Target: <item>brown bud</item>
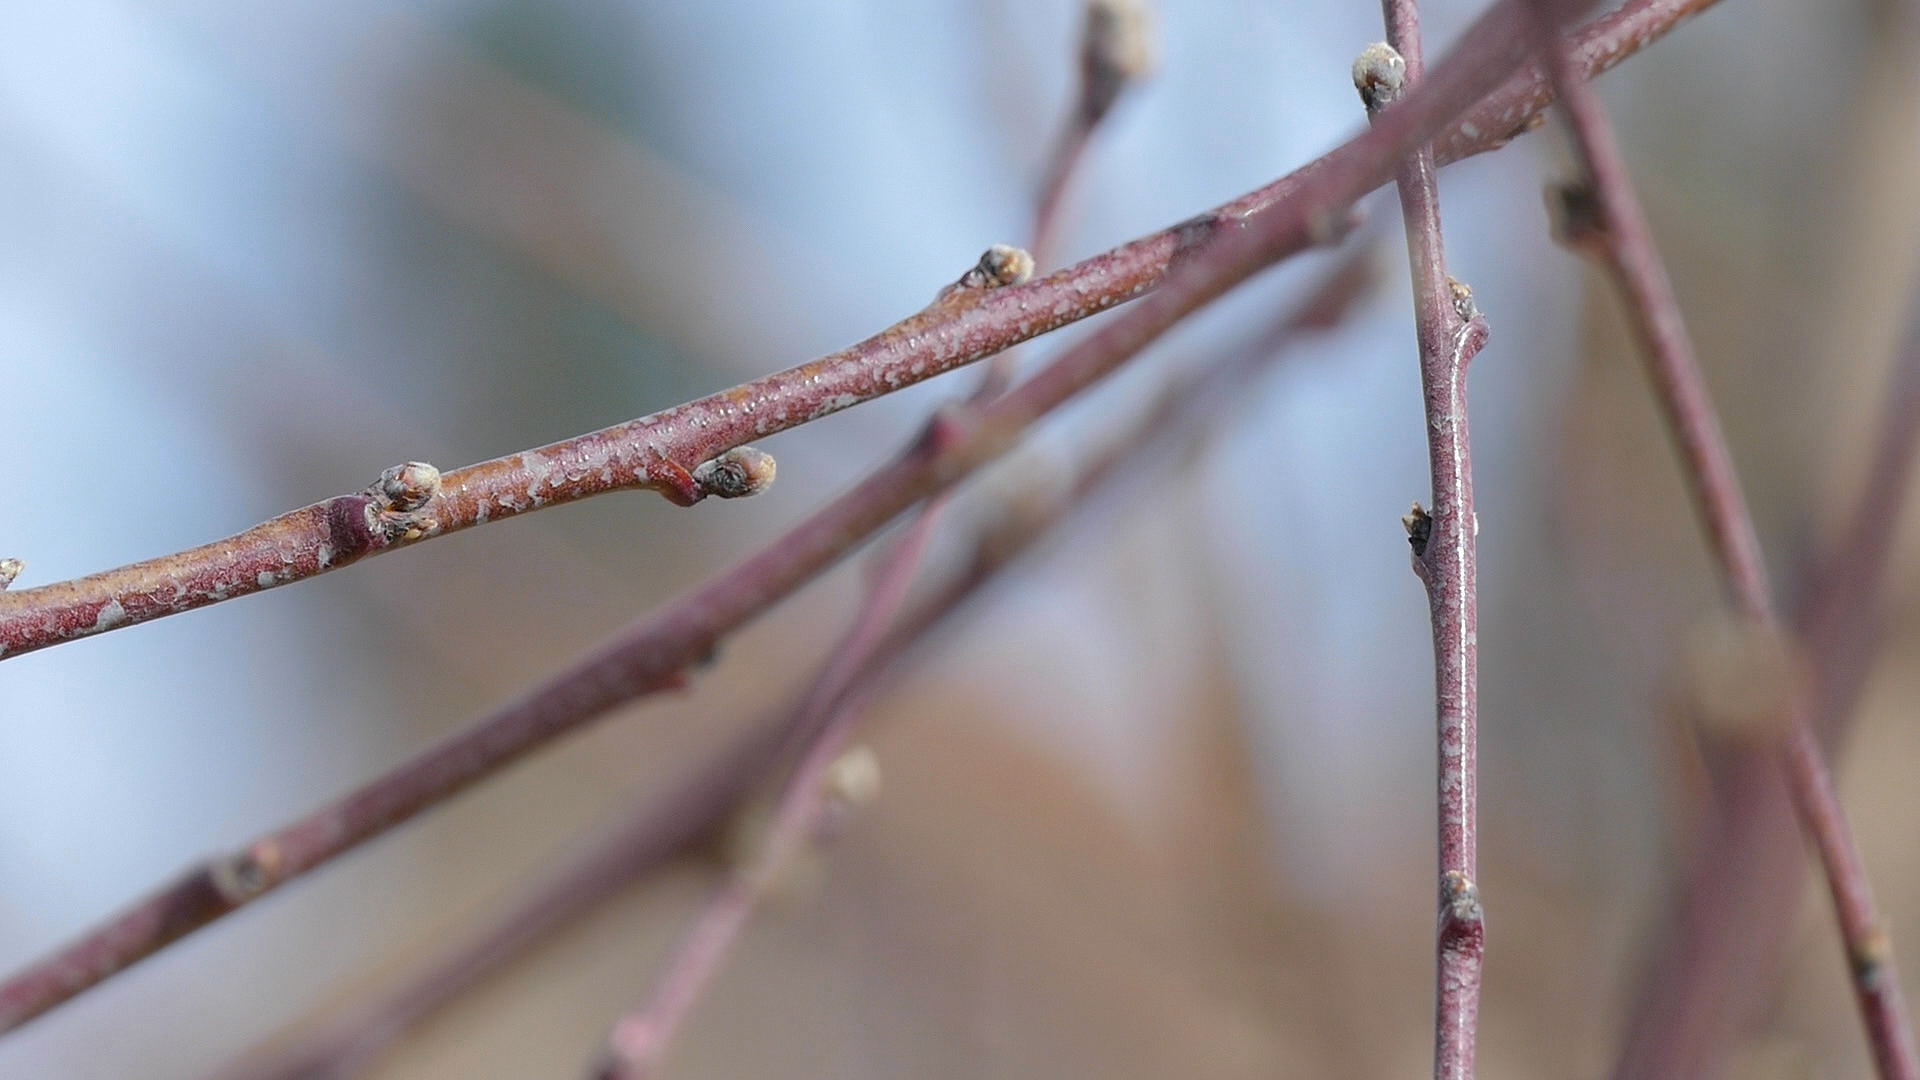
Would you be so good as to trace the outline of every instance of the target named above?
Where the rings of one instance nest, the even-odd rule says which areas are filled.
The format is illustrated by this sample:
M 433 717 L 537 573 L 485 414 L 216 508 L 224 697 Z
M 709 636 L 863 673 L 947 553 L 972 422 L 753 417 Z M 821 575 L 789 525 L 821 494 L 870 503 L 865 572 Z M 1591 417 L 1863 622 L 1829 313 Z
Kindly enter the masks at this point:
M 756 495 L 770 488 L 776 476 L 777 464 L 772 455 L 751 446 L 744 446 L 731 449 L 694 469 L 691 477 L 703 494 L 730 499 Z
M 431 464 L 420 462 L 407 462 L 384 471 L 374 493 L 380 499 L 384 508 L 397 513 L 410 513 L 423 507 L 439 492 L 441 477 L 439 470 Z
M 1023 249 L 1009 245 L 997 244 L 987 249 L 981 256 L 977 264 L 963 275 L 958 284 L 963 288 L 997 288 L 1024 283 L 1029 280 L 1034 270 L 1034 261 L 1031 255 Z
M 1432 533 L 1432 518 L 1419 502 L 1415 502 L 1408 513 L 1402 517 L 1402 524 L 1406 531 L 1414 557 L 1423 557 Z

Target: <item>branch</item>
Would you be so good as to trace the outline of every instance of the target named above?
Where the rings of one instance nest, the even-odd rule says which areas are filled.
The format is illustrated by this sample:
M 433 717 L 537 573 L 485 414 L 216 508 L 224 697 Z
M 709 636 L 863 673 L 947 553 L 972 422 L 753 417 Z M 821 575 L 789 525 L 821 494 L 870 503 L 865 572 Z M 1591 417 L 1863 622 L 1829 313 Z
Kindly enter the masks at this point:
M 1736 1028 L 1774 984 L 1770 971 L 1789 936 L 1804 873 L 1789 797 L 1769 752 L 1741 747 L 1731 754 L 1724 791 L 1659 948 L 1652 954 L 1614 1075 L 1623 1080 L 1642 1076 L 1704 1076 L 1721 1057 Z M 1886 587 L 1898 522 L 1909 497 L 1916 449 L 1920 449 L 1920 289 L 1909 299 L 1907 332 L 1889 378 L 1886 409 L 1862 491 L 1842 530 L 1812 567 L 1794 625 L 1811 688 L 1814 727 L 1829 752 L 1845 744 L 1884 631 Z
M 1424 145 L 1402 163 L 1397 183 L 1409 255 L 1432 487 L 1432 513 L 1415 506 L 1408 520 L 1414 568 L 1428 592 L 1436 673 L 1439 906 L 1436 941 L 1435 1080 L 1471 1080 L 1474 1066 L 1484 946 L 1484 922 L 1477 884 L 1477 516 L 1474 511 L 1466 391 L 1467 366 L 1487 340 L 1488 328 L 1471 302 L 1470 292 L 1447 274 L 1433 149 Z M 1417 0 L 1382 0 L 1388 41 L 1365 50 L 1354 65 L 1354 79 L 1370 115 L 1376 116 L 1420 82 L 1424 72 Z
M 400 1036 L 551 932 L 589 911 L 595 904 L 659 868 L 675 853 L 722 822 L 802 731 L 803 708 L 756 728 L 666 798 L 637 803 L 628 820 L 511 909 L 400 986 L 356 1005 L 349 1013 L 283 1051 L 257 1055 L 220 1074 L 220 1080 L 341 1080 L 365 1070 Z M 999 574 L 1120 475 L 1139 477 L 1138 458 L 1171 445 L 1183 427 L 1220 418 L 1223 408 L 1301 333 L 1334 326 L 1374 282 L 1371 261 L 1358 252 L 1341 263 L 1290 317 L 1237 354 L 1210 365 L 1201 378 L 1173 382 L 1159 394 L 1157 404 L 1107 444 L 1108 450 L 1075 469 L 1076 481 L 1066 492 L 1010 493 L 996 498 L 1002 512 L 976 532 L 958 571 L 905 611 L 830 708 L 843 713 L 872 693 L 878 681 Z
M 781 791 L 761 850 L 753 864 L 733 874 L 700 911 L 644 1005 L 620 1021 L 610 1034 L 604 1075 L 609 1079 L 640 1076 L 652 1069 L 735 944 L 757 906 L 793 854 L 821 834 L 831 777 L 856 758 L 842 756 L 863 708 L 855 683 L 904 603 L 947 505 L 948 494 L 929 499 L 899 541 L 884 551 L 872 585 L 849 630 L 837 644 L 800 703 L 798 763 Z M 1128 84 L 1143 75 L 1153 62 L 1147 9 L 1136 0 L 1090 0 L 1084 11 L 1077 98 L 1052 153 L 1036 210 L 1033 238 L 1036 262 L 1051 263 L 1065 191 L 1092 136 Z M 1012 379 L 1017 348 L 995 355 L 971 400 L 976 407 L 1000 395 Z M 936 414 L 923 438 L 935 438 L 946 417 Z
M 955 369 L 1140 296 L 1160 286 L 1177 260 L 1217 235 L 1231 234 L 1295 200 L 1323 170 L 1342 168 L 1351 148 L 1346 146 L 1259 190 L 1168 229 L 1145 236 L 1039 280 L 931 307 L 842 352 L 628 423 L 447 473 L 423 506 L 390 499 L 385 483 L 285 514 L 225 540 L 83 578 L 0 595 L 0 659 L 300 581 L 387 551 L 499 519 L 612 491 L 647 489 L 686 504 L 710 494 L 698 481 L 699 467 L 732 449 Z M 1548 102 L 1537 72 L 1520 72 L 1491 92 L 1439 139 L 1448 163 L 1498 147 L 1531 125 Z M 1595 74 L 1648 44 L 1713 0 L 1630 0 L 1626 6 L 1579 34 L 1579 61 Z
M 1008 449 L 1027 427 L 1110 373 L 1180 320 L 1263 268 L 1337 234 L 1358 199 L 1388 178 L 1396 162 L 1515 70 L 1526 46 L 1523 0 L 1500 0 L 1470 29 L 1462 44 L 1428 81 L 1362 134 L 1300 173 L 1291 193 L 1264 214 L 1242 220 L 1180 266 L 1163 287 L 1070 349 L 1032 379 L 986 407 L 962 412 L 915 453 L 884 467 L 759 553 L 631 627 L 560 675 L 345 797 L 227 856 L 213 860 L 0 986 L 0 1031 L 12 1029 L 170 943 L 456 794 L 615 707 L 681 683 L 684 671 L 710 656 L 724 637 L 830 566 L 910 506 L 949 487 Z
M 620 1019 L 610 1035 L 598 1080 L 644 1080 L 652 1075 L 700 995 L 724 963 L 752 915 L 797 852 L 831 832 L 825 825 L 833 776 L 862 717 L 865 695 L 850 686 L 832 707 L 819 695 L 809 695 L 823 707 L 802 726 L 813 732 L 794 771 L 784 787 L 753 863 L 734 874 L 706 905 L 643 1003 Z M 1243 354 L 1217 363 L 1207 379 L 1170 379 L 1140 418 L 1109 436 L 1101 449 L 1079 466 L 1068 494 L 1043 501 L 1039 493 L 1004 500 L 1001 517 L 1014 528 L 1019 548 L 1046 530 L 1150 446 L 1164 444 L 1181 420 L 1196 421 L 1200 402 L 1218 401 L 1222 389 L 1246 384 L 1302 332 L 1335 324 L 1370 282 L 1369 260 L 1364 250 L 1334 269 L 1311 296 Z M 1009 526 L 990 527 L 975 544 L 975 561 L 1016 543 L 998 538 Z M 884 585 L 901 575 L 897 558 L 884 567 L 879 579 Z M 835 659 L 858 653 L 858 626 Z M 831 678 L 832 662 L 822 680 Z
M 1603 264 L 1622 297 L 1670 429 L 1676 439 L 1692 493 L 1733 602 L 1756 641 L 1784 641 L 1757 533 L 1673 292 L 1601 104 L 1572 61 L 1551 17 L 1552 0 L 1535 0 L 1540 40 L 1586 182 L 1561 190 L 1558 207 L 1563 238 Z M 1788 728 L 1777 751 L 1797 815 L 1826 873 L 1870 1045 L 1881 1080 L 1916 1080 L 1920 1067 L 1891 952 L 1822 750 L 1810 722 L 1812 703 L 1795 687 L 1780 704 Z
M 1438 163 L 1444 166 L 1505 145 L 1513 139 L 1540 126 L 1554 98 L 1554 86 L 1542 64 L 1536 59 L 1476 106 L 1469 115 L 1453 125 L 1434 144 Z M 1577 65 L 1589 80 L 1606 72 L 1704 10 L 1715 5 L 1719 0 L 1630 0 L 1570 35 L 1567 45 Z

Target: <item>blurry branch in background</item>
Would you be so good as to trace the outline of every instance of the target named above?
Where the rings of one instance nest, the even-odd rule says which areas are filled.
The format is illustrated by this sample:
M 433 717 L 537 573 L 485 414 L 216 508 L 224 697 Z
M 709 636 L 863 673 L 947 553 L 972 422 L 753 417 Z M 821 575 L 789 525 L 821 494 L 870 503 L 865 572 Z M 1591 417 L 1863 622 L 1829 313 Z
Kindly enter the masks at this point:
M 979 360 L 1156 289 L 1178 258 L 1294 204 L 1325 173 L 1349 166 L 1357 144 L 1351 142 L 1279 180 L 1208 212 L 1021 286 L 952 296 L 844 351 L 628 423 L 446 473 L 430 486 L 431 467 L 409 462 L 368 489 L 290 512 L 226 540 L 62 583 L 0 593 L 0 659 L 314 577 L 379 553 L 490 521 L 611 491 L 649 489 L 685 504 L 722 492 L 702 483 L 702 469 L 720 469 L 753 485 L 771 476 L 771 459 L 755 452 L 720 465 L 709 464 L 749 442 L 805 423 Z M 1526 69 L 1448 109 L 1445 129 L 1435 140 L 1441 162 L 1456 161 L 1501 146 L 1534 125 L 1550 98 L 1539 72 Z M 1575 59 L 1588 75 L 1598 74 L 1665 33 L 1714 0 L 1633 0 L 1576 35 Z
M 494 921 L 388 993 L 375 995 L 286 1049 L 263 1051 L 219 1074 L 219 1080 L 344 1080 L 369 1068 L 393 1042 L 460 994 L 608 896 L 644 878 L 723 822 L 772 771 L 778 758 L 807 735 L 805 712 L 816 705 L 811 693 L 797 708 L 747 733 L 664 798 L 641 800 L 610 834 Z M 1280 358 L 1302 334 L 1331 327 L 1374 285 L 1377 267 L 1373 251 L 1360 247 L 1341 260 L 1298 307 L 1256 340 L 1194 373 L 1171 377 L 1146 409 L 1108 436 L 1099 448 L 1071 466 L 1071 478 L 1063 483 L 1054 470 L 1029 469 L 1027 482 L 1000 497 L 968 542 L 958 568 L 931 586 L 902 612 L 835 699 L 824 706 L 840 724 L 850 724 L 905 652 L 917 646 L 1010 564 L 1049 537 L 1092 498 L 1174 460 L 1186 436 L 1217 426 L 1247 385 Z M 782 790 L 797 796 L 807 784 L 797 770 Z M 765 886 L 778 869 L 769 868 L 752 886 Z M 818 835 L 802 827 L 802 839 Z
M 1112 109 L 1126 87 L 1150 74 L 1157 61 L 1158 50 L 1152 27 L 1153 14 L 1143 0 L 1091 0 L 1085 6 L 1075 101 L 1050 154 L 1036 207 L 1030 249 L 1041 270 L 1055 265 L 1061 224 L 1061 206 L 1091 136 Z
M 1643 1077 L 1706 1075 L 1724 1056 L 1738 1030 L 1774 986 L 1773 971 L 1789 935 L 1801 889 L 1803 859 L 1790 803 L 1772 749 L 1741 744 L 1729 751 L 1722 788 L 1673 912 L 1652 950 L 1614 1075 L 1619 1080 Z M 1829 754 L 1846 742 L 1881 641 L 1887 612 L 1885 594 L 1898 523 L 1909 498 L 1916 449 L 1920 449 L 1920 289 L 1908 301 L 1907 326 L 1885 393 L 1886 407 L 1861 493 L 1841 531 L 1809 569 L 1794 623 L 1812 705 L 1812 725 Z
M 1434 1077 L 1438 1080 L 1471 1080 L 1474 1070 L 1485 934 L 1477 881 L 1477 516 L 1474 509 L 1466 382 L 1467 366 L 1487 341 L 1488 328 L 1473 305 L 1470 291 L 1447 273 L 1433 150 L 1424 145 L 1401 163 L 1397 184 L 1410 265 L 1418 356 L 1432 488 L 1430 513 L 1416 503 L 1407 519 L 1414 569 L 1428 594 L 1434 648 L 1437 732 L 1438 918 L 1436 949 Z M 1382 0 L 1388 41 L 1367 48 L 1353 66 L 1354 80 L 1370 117 L 1377 117 L 1423 80 L 1424 69 L 1417 0 Z
M 1656 395 L 1679 450 L 1687 480 L 1739 619 L 1738 631 L 1755 649 L 1784 657 L 1786 633 L 1777 614 L 1758 536 L 1671 286 L 1603 108 L 1560 39 L 1554 0 L 1533 0 L 1540 42 L 1572 141 L 1582 178 L 1553 192 L 1557 232 L 1571 246 L 1599 262 L 1613 280 L 1648 365 Z M 1881 1080 L 1917 1080 L 1920 1066 L 1891 951 L 1811 718 L 1814 703 L 1806 688 L 1787 675 L 1773 709 L 1785 729 L 1775 733 L 1777 756 L 1804 832 L 1820 857 L 1834 902 L 1854 987 Z
M 1481 17 L 1429 80 L 1359 136 L 1280 184 L 1287 192 L 1262 214 L 1249 214 L 1182 262 L 1162 287 L 1071 348 L 1024 384 L 986 406 L 957 410 L 909 455 L 883 467 L 753 556 L 634 624 L 567 670 L 334 803 L 198 868 L 0 985 L 0 1030 L 10 1030 L 171 943 L 439 803 L 616 707 L 683 683 L 686 671 L 712 656 L 722 639 L 828 568 L 912 505 L 949 487 L 1010 448 L 1027 428 L 1109 374 L 1181 320 L 1264 268 L 1342 233 L 1359 198 L 1384 183 L 1400 160 L 1516 70 L 1528 45 L 1524 0 L 1502 0 Z M 992 295 L 1030 287 L 1009 285 L 965 306 L 968 313 L 988 310 Z
M 947 494 L 928 500 L 897 542 L 885 550 L 865 601 L 799 703 L 801 743 L 795 768 L 779 798 L 762 850 L 752 866 L 733 876 L 700 913 L 644 1004 L 618 1023 L 609 1039 L 605 1077 L 632 1080 L 649 1073 L 726 957 L 754 909 L 793 853 L 820 831 L 828 778 L 839 770 L 862 704 L 852 685 L 900 611 L 945 509 Z M 1126 86 L 1147 72 L 1154 51 L 1148 10 L 1140 0 L 1090 0 L 1084 9 L 1077 95 L 1045 173 L 1033 230 L 1036 259 L 1049 258 L 1059 232 L 1063 194 L 1084 158 L 1085 147 Z M 1000 395 L 1011 380 L 1016 349 L 994 356 L 969 403 L 976 408 Z M 939 440 L 951 417 L 936 412 L 920 439 Z M 1124 443 L 1108 455 L 1123 453 Z

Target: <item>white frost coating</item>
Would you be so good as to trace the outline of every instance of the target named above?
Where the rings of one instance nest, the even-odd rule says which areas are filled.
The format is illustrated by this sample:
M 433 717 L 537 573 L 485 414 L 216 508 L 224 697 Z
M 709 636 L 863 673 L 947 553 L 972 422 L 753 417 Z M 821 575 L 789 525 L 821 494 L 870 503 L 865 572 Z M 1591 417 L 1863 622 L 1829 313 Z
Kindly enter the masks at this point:
M 116 599 L 110 601 L 99 610 L 92 628 L 93 632 L 102 632 L 110 629 L 127 621 L 127 614 L 121 602 Z
M 256 583 L 260 589 L 267 589 L 273 587 L 277 582 L 277 577 L 273 572 L 261 571 L 256 578 Z
M 333 550 L 330 544 L 321 544 L 317 550 L 316 556 L 317 568 L 324 570 L 329 566 L 332 560 Z

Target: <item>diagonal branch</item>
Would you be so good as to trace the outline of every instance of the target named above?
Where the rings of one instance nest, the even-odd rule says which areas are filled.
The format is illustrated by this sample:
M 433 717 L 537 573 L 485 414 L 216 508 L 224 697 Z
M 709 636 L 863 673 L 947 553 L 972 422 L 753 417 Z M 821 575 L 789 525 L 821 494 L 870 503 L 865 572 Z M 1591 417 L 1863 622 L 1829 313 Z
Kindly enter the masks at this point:
M 645 1003 L 618 1023 L 609 1038 L 606 1078 L 639 1077 L 652 1069 L 733 947 L 763 895 L 789 859 L 819 833 L 828 777 L 837 769 L 864 705 L 853 684 L 903 605 L 946 507 L 949 494 L 929 499 L 898 541 L 885 551 L 864 602 L 802 699 L 798 761 L 779 796 L 763 845 L 753 864 L 730 878 L 699 913 Z M 1147 11 L 1140 0 L 1089 0 L 1084 12 L 1076 99 L 1054 148 L 1038 202 L 1033 232 L 1034 261 L 1050 261 L 1059 231 L 1064 194 L 1096 129 L 1129 83 L 1146 73 L 1153 53 Z M 1012 377 L 1016 348 L 993 357 L 970 402 L 977 406 L 1002 394 Z M 946 415 L 936 414 L 925 437 L 934 438 Z
M 1541 42 L 1585 180 L 1560 191 L 1561 226 L 1567 240 L 1603 264 L 1622 297 L 1671 432 L 1675 437 L 1692 493 L 1729 593 L 1749 631 L 1762 640 L 1784 641 L 1759 540 L 1673 292 L 1601 104 L 1572 61 L 1552 19 L 1552 0 L 1535 0 Z M 1891 951 L 1823 753 L 1811 723 L 1813 702 L 1797 687 L 1780 704 L 1788 727 L 1776 753 L 1803 831 L 1820 858 L 1836 910 L 1856 994 L 1879 1075 L 1885 1080 L 1916 1080 L 1920 1067 Z
M 0 1031 L 12 1029 L 154 952 L 441 802 L 618 706 L 678 684 L 731 633 L 810 580 L 915 503 L 944 490 L 1008 449 L 1029 426 L 1110 373 L 1180 320 L 1267 266 L 1338 234 L 1358 198 L 1386 181 L 1399 160 L 1516 70 L 1526 48 L 1524 0 L 1500 0 L 1471 27 L 1463 43 L 1420 87 L 1367 131 L 1302 171 L 1290 193 L 1266 213 L 1244 219 L 1184 262 L 1161 288 L 1071 348 L 1033 378 L 984 408 L 958 413 L 915 453 L 889 464 L 808 518 L 774 544 L 642 620 L 541 686 L 332 804 L 207 864 L 0 985 Z
M 1769 753 L 1740 747 L 1730 755 L 1726 782 L 1715 813 L 1642 984 L 1614 1074 L 1618 1078 L 1704 1075 L 1723 1055 L 1738 1026 L 1774 984 L 1769 974 L 1790 931 L 1804 873 L 1790 801 Z M 1908 501 L 1920 431 L 1920 290 L 1909 299 L 1907 331 L 1890 376 L 1884 415 L 1861 493 L 1842 530 L 1810 569 L 1794 623 L 1811 686 L 1813 727 L 1829 751 L 1843 744 L 1853 724 L 1884 631 L 1886 587 L 1898 522 Z
M 710 493 L 699 481 L 700 467 L 732 449 L 949 371 L 1141 296 L 1161 285 L 1177 260 L 1215 236 L 1235 232 L 1295 200 L 1323 170 L 1341 168 L 1351 148 L 1342 148 L 1260 189 L 1170 228 L 1145 236 L 1039 280 L 930 307 L 847 350 L 634 421 L 450 472 L 416 505 L 422 487 L 386 483 L 293 511 L 225 540 L 78 579 L 0 594 L 0 659 L 190 610 L 313 577 L 390 550 L 511 516 L 616 490 L 657 490 L 682 503 Z M 1447 163 L 1497 148 L 1534 124 L 1549 100 L 1542 77 L 1532 70 L 1517 73 L 1484 94 L 1465 119 L 1450 116 L 1438 159 Z M 1651 42 L 1714 0 L 1633 0 L 1580 33 L 1575 47 L 1582 70 L 1595 75 Z
M 804 726 L 813 729 L 798 764 L 782 790 L 758 852 L 713 895 L 642 1003 L 615 1023 L 598 1080 L 641 1080 L 652 1075 L 704 988 L 718 972 L 754 912 L 795 855 L 826 834 L 823 823 L 831 807 L 830 780 L 863 716 L 864 696 L 850 689 L 829 706 L 826 701 Z M 1198 404 L 1219 401 L 1227 390 L 1247 382 L 1301 333 L 1335 324 L 1370 282 L 1369 253 L 1361 250 L 1333 270 L 1313 294 L 1244 352 L 1216 363 L 1205 378 L 1170 379 L 1144 414 L 1105 439 L 1105 445 L 1078 466 L 1068 496 L 1053 499 L 1044 512 L 1034 510 L 1041 500 L 1014 495 L 1004 509 L 1024 537 L 1045 528 L 1150 447 L 1167 442 L 1168 433 L 1185 423 L 1198 427 L 1203 417 Z M 1000 529 L 990 528 L 975 549 L 992 551 L 1006 545 L 990 538 Z M 879 579 L 884 583 L 896 567 L 890 563 Z
M 663 799 L 649 799 L 633 807 L 631 817 L 497 920 L 398 987 L 356 1005 L 347 1015 L 287 1049 L 250 1058 L 219 1074 L 221 1080 L 340 1080 L 363 1071 L 400 1035 L 535 943 L 539 937 L 583 914 L 599 901 L 649 874 L 675 852 L 720 823 L 774 764 L 779 744 L 793 741 L 801 730 L 801 708 L 751 732 Z M 1139 418 L 1105 440 L 1105 449 L 1074 467 L 1075 480 L 1064 491 L 1014 492 L 995 498 L 1001 512 L 976 531 L 958 570 L 914 602 L 894 623 L 831 708 L 843 712 L 874 690 L 874 683 L 999 572 L 1057 530 L 1057 525 L 1122 476 L 1139 478 L 1142 456 L 1162 465 L 1184 429 L 1218 422 L 1224 408 L 1303 333 L 1332 327 L 1375 281 L 1370 253 L 1357 251 L 1333 268 L 1306 302 L 1240 352 L 1207 365 L 1199 377 L 1171 381 Z

